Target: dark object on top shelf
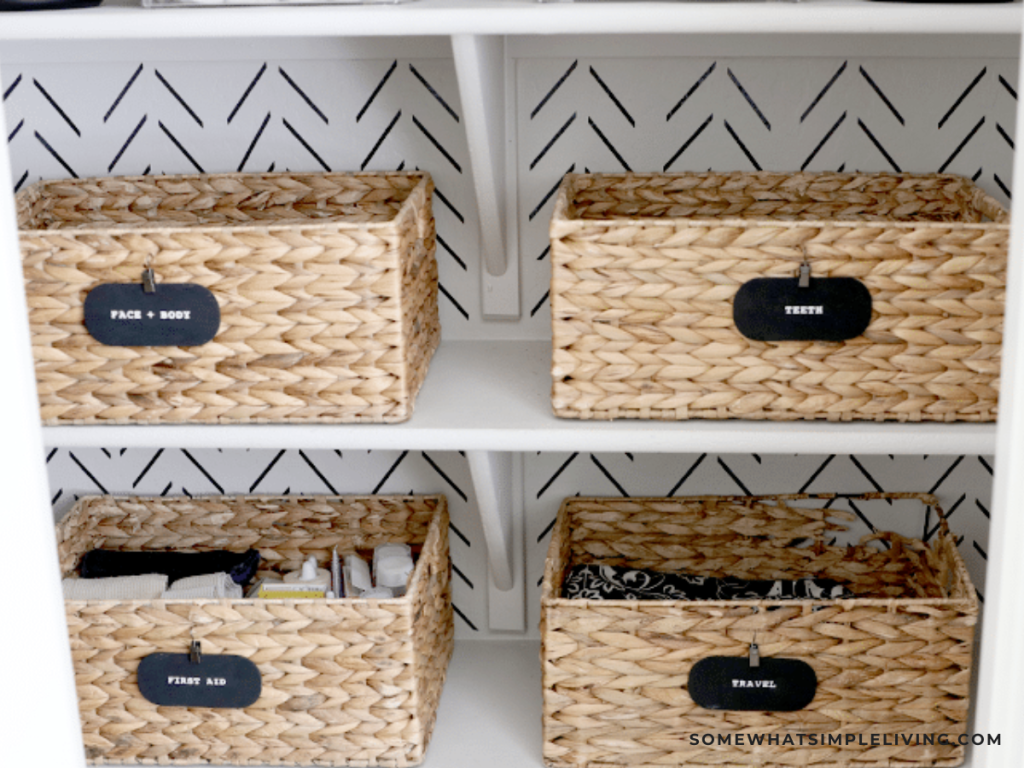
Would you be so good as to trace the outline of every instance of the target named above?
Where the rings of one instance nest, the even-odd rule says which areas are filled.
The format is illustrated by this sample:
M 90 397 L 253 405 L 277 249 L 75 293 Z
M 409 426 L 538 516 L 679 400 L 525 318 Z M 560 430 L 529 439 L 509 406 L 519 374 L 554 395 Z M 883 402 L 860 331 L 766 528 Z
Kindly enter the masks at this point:
M 93 7 L 100 5 L 103 0 L 0 0 L 0 11 L 58 10 Z

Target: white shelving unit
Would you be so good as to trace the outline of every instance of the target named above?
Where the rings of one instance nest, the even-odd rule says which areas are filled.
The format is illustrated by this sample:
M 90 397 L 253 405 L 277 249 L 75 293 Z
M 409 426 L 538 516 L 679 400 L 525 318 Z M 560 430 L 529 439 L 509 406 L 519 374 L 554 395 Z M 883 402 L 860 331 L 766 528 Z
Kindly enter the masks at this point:
M 435 449 L 467 451 L 483 519 L 494 585 L 522 590 L 521 555 L 513 543 L 522 537 L 517 506 L 518 453 L 541 450 L 668 452 L 966 453 L 998 455 L 985 620 L 974 731 L 1003 734 L 1004 746 L 969 756 L 970 768 L 1016 768 L 1024 763 L 1018 724 L 1024 720 L 1024 656 L 1018 649 L 1024 633 L 1024 592 L 1015 588 L 1011 544 L 1024 540 L 1024 516 L 1014 515 L 1012 501 L 1024 497 L 1024 474 L 1016 470 L 1024 461 L 1024 379 L 1021 369 L 1021 225 L 1015 219 L 1004 359 L 1003 400 L 999 425 L 694 422 L 679 424 L 636 422 L 597 423 L 556 420 L 549 407 L 548 345 L 533 341 L 446 341 L 439 350 L 410 422 L 385 426 L 223 426 L 37 427 L 14 217 L 9 196 L 0 196 L 0 252 L 4 266 L 5 360 L 19 375 L 4 378 L 5 404 L 13 415 L 6 434 L 20 445 L 123 446 Z M 518 251 L 514 221 L 515 176 L 506 153 L 508 66 L 506 36 L 707 34 L 864 35 L 1019 35 L 1022 23 L 1021 4 L 927 6 L 862 0 L 810 0 L 806 2 L 620 2 L 539 4 L 525 0 L 425 0 L 395 5 L 143 9 L 125 0 L 114 0 L 98 8 L 54 13 L 0 14 L 0 44 L 91 39 L 113 45 L 124 40 L 354 36 L 442 36 L 451 38 L 480 217 L 484 316 L 503 319 L 518 315 Z M 39 621 L 33 632 L 8 633 L 3 649 L 15 668 L 14 689 L 24 693 L 16 712 L 1 725 L 4 742 L 14 745 L 13 767 L 81 764 L 76 749 L 78 726 L 70 666 L 52 663 L 66 656 L 55 554 L 45 542 L 53 540 L 40 450 L 33 456 L 14 456 L 0 466 L 0 480 L 24 530 L 4 568 L 34 589 L 13 596 L 16 611 Z M 466 768 L 486 760 L 506 768 L 541 765 L 539 673 L 535 643 L 487 641 L 457 647 L 426 768 Z M 0 153 L 0 180 L 10 177 L 5 153 Z M 1024 153 L 1018 153 L 1016 178 L 1024 179 Z

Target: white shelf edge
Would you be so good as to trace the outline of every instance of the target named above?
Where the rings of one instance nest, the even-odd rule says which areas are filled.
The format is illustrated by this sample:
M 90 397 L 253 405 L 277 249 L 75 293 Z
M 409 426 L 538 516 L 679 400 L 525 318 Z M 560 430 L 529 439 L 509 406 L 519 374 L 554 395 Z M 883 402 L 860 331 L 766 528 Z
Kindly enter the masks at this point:
M 569 451 L 663 453 L 855 454 L 932 455 L 994 455 L 996 428 L 994 424 L 956 423 L 791 422 L 690 420 L 685 422 L 619 421 L 584 421 L 555 418 L 550 406 L 550 343 L 541 341 L 444 341 L 434 358 L 409 422 L 380 425 L 272 424 L 220 425 L 145 425 L 53 426 L 43 428 L 43 443 L 52 447 L 248 448 L 255 445 L 289 449 L 374 449 L 397 450 Z
M 142 8 L 136 0 L 115 0 L 100 7 L 44 13 L 36 12 L 4 13 L 0 40 L 120 39 L 323 36 L 456 35 L 685 33 L 690 34 L 724 33 L 737 34 L 818 33 L 913 34 L 972 33 L 1015 34 L 1021 30 L 1021 3 L 923 5 L 915 3 L 880 3 L 869 0 L 808 0 L 804 2 L 566 2 L 538 3 L 531 0 L 417 0 L 396 4 L 285 6 Z

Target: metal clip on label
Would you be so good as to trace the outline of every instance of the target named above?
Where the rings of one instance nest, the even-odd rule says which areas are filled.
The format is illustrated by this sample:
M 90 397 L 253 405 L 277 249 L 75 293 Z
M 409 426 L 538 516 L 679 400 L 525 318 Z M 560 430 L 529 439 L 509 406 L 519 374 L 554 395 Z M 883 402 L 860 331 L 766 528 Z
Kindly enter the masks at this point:
M 806 261 L 801 263 L 799 270 L 799 280 L 798 284 L 799 288 L 805 289 L 810 287 L 810 264 Z
M 148 267 L 143 272 L 142 279 L 143 277 L 143 288 L 145 293 L 150 294 L 155 293 L 155 276 L 152 268 Z
M 749 651 L 749 660 L 751 668 L 758 668 L 760 665 L 759 647 L 756 643 L 751 643 Z
M 201 650 L 200 641 L 196 640 L 193 640 L 190 645 L 189 656 L 190 663 L 197 664 L 201 662 Z

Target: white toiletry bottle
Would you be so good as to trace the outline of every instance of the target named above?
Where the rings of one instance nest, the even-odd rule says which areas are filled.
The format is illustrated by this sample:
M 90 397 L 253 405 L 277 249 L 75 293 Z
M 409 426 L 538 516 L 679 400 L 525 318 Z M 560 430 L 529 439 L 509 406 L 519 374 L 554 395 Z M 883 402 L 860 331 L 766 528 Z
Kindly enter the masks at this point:
M 331 589 L 331 579 L 330 572 L 326 569 L 318 567 L 316 557 L 311 554 L 303 564 L 300 571 L 294 571 L 284 575 L 285 584 L 300 584 L 314 588 L 322 588 L 325 594 Z

